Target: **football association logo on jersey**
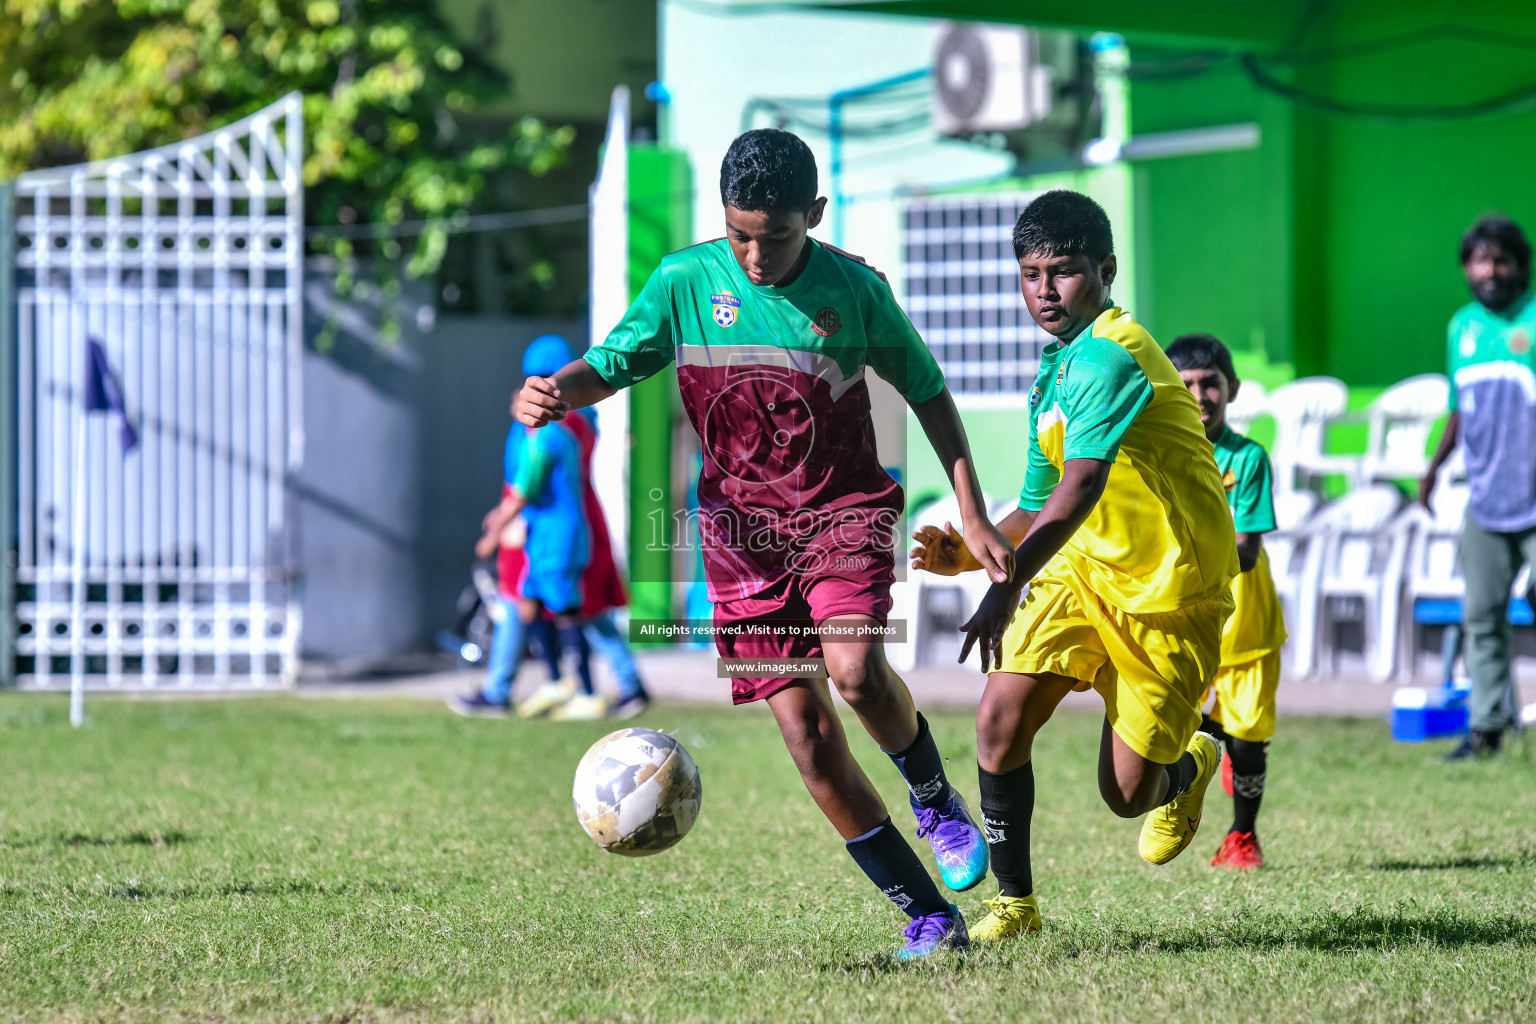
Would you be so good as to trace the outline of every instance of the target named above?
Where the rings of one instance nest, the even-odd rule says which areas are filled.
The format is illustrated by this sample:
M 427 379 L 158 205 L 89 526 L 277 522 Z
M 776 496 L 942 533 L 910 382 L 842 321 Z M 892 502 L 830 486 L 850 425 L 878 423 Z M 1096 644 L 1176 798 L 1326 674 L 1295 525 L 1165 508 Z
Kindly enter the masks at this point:
M 1516 329 L 1509 334 L 1507 340 L 1507 347 L 1512 354 L 1523 355 L 1531 351 L 1532 345 L 1529 335 L 1523 330 Z
M 827 306 L 819 309 L 814 317 L 812 325 L 816 333 L 823 337 L 828 337 L 838 332 L 841 326 L 840 316 L 834 308 Z
M 720 328 L 730 328 L 737 320 L 737 309 L 741 304 L 739 299 L 727 291 L 719 294 L 714 294 L 710 297 L 713 308 L 713 319 Z
M 1225 490 L 1230 492 L 1235 489 L 1236 480 L 1235 471 L 1228 469 L 1224 474 L 1222 478 L 1222 484 Z

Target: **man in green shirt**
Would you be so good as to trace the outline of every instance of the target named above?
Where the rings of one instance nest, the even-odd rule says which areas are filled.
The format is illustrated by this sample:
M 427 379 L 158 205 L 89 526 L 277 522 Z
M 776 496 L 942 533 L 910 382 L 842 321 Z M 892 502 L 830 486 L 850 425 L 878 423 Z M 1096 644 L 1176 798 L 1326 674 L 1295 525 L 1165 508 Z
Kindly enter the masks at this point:
M 1463 236 L 1460 255 L 1465 278 L 1476 300 L 1456 312 L 1448 327 L 1448 371 L 1451 377 L 1450 414 L 1439 448 L 1420 486 L 1420 501 L 1428 506 L 1441 467 L 1459 441 L 1464 445 L 1470 499 L 1463 530 L 1461 560 L 1466 589 L 1463 617 L 1466 634 L 1466 663 L 1472 683 L 1470 736 L 1449 756 L 1455 760 L 1498 752 L 1504 731 L 1512 726 L 1512 632 L 1508 617 L 1510 593 L 1522 562 L 1536 562 L 1536 353 L 1536 297 L 1530 289 L 1532 249 L 1522 229 L 1507 217 L 1492 216 L 1481 219 Z

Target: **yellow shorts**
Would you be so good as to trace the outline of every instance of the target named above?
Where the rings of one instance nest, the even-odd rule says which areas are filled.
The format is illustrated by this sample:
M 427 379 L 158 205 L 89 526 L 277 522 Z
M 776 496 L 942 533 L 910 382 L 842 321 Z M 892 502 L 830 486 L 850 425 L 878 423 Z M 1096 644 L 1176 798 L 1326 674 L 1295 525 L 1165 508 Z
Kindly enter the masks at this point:
M 1212 688 L 1217 696 L 1210 716 L 1230 735 L 1238 739 L 1255 742 L 1269 739 L 1276 730 L 1276 693 L 1280 675 L 1281 653 L 1277 650 L 1247 662 L 1219 668 Z
M 1153 762 L 1165 764 L 1176 762 L 1201 722 L 1200 708 L 1219 664 L 1222 627 L 1233 607 L 1229 589 L 1172 612 L 1131 614 L 1104 602 L 1068 565 L 1056 560 L 1034 581 L 1004 635 L 1000 671 L 1021 674 L 1055 673 L 1079 681 L 1078 690 L 1096 689 L 1103 698 L 1109 725 L 1130 748 Z

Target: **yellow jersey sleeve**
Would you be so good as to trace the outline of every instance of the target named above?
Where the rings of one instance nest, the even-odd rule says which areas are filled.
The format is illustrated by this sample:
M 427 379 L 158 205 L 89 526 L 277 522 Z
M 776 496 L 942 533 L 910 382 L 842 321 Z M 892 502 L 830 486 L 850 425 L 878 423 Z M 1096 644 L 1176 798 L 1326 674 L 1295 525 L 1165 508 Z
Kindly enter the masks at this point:
M 1100 385 L 1084 380 L 1083 394 L 1096 397 L 1077 408 L 1067 385 L 1079 367 L 1074 363 L 1065 365 L 1061 383 L 1068 393 L 1037 417 L 1039 448 L 1058 471 L 1068 456 L 1067 438 L 1117 439 L 1106 489 L 1088 518 L 1063 549 L 1063 554 L 1108 602 L 1132 614 L 1172 611 L 1221 592 L 1238 571 L 1233 523 L 1211 445 L 1202 428 L 1197 404 L 1160 347 L 1130 315 L 1113 306 L 1099 316 L 1088 333 L 1068 348 L 1091 340 L 1099 349 L 1085 349 L 1083 366 L 1105 375 Z M 1104 356 L 1106 343 L 1120 347 L 1124 356 Z M 1125 367 L 1127 358 L 1139 369 L 1141 384 Z M 1070 422 L 1080 415 L 1087 421 L 1081 428 Z M 1091 442 L 1076 451 L 1091 450 Z

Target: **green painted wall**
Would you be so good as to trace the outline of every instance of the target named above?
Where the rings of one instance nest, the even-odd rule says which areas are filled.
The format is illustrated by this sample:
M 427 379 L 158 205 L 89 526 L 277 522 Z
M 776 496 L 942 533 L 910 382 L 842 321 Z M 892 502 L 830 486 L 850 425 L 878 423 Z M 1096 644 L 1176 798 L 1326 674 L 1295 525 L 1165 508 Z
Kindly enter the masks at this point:
M 1189 330 L 1208 329 L 1239 349 L 1299 374 L 1328 373 L 1360 386 L 1382 386 L 1414 373 L 1444 370 L 1444 323 L 1468 298 L 1456 261 L 1459 236 L 1481 213 L 1499 209 L 1536 228 L 1536 191 L 1528 169 L 1536 158 L 1536 110 L 1471 118 L 1401 120 L 1317 110 L 1260 88 L 1234 63 L 1183 78 L 1133 80 L 1133 134 L 1247 121 L 1260 123 L 1264 143 L 1256 150 L 1137 164 L 1138 227 L 1146 247 L 1150 302 L 1142 317 L 1161 340 Z M 1534 88 L 1536 72 L 1530 49 L 1495 37 L 1536 34 L 1536 14 L 1530 6 L 1458 11 L 1456 21 L 1488 34 L 1473 40 L 1446 28 L 1443 4 L 1371 2 L 1337 4 L 1296 42 L 1301 51 L 1326 56 L 1276 73 L 1309 93 L 1354 105 L 1373 103 L 1441 107 Z M 1137 63 L 1168 56 L 1168 51 L 1132 46 Z
M 1172 158 L 1135 164 L 1135 217 L 1140 245 L 1136 255 L 1143 286 L 1135 314 L 1165 344 L 1184 333 L 1207 332 L 1223 339 L 1249 365 L 1281 364 L 1281 376 L 1290 376 L 1294 356 L 1295 329 L 1291 301 L 1294 280 L 1292 130 L 1290 104 L 1255 89 L 1244 75 L 1234 68 L 1190 78 L 1134 81 L 1131 109 L 1133 135 L 1251 122 L 1259 124 L 1262 142 L 1258 149 Z M 1137 61 L 1156 59 L 1163 53 L 1134 51 Z

